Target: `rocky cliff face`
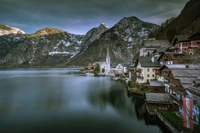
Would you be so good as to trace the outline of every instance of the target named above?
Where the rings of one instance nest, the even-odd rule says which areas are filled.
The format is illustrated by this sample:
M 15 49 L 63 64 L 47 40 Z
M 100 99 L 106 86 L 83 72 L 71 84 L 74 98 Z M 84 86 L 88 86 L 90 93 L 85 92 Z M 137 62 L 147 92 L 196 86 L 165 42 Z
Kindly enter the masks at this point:
M 121 20 L 115 25 L 111 28 L 102 33 L 99 38 L 96 39 L 88 45 L 88 47 L 84 52 L 77 55 L 69 64 L 86 65 L 90 62 L 98 61 L 102 61 L 105 60 L 106 54 L 106 49 L 109 48 L 111 59 L 111 63 L 113 64 L 122 63 L 126 63 L 131 60 L 133 56 L 137 50 L 140 46 L 143 40 L 147 39 L 149 34 L 156 29 L 158 29 L 157 25 L 145 22 L 142 21 L 135 17 L 126 17 Z
M 106 31 L 108 29 L 109 29 L 107 25 L 103 23 L 101 24 L 97 27 L 93 28 L 87 32 L 83 38 L 82 47 L 81 45 L 82 49 L 81 47 L 81 52 L 85 51 L 88 47 L 88 45 L 94 41 L 95 40 L 99 39 L 102 33 Z
M 3 55 L 1 55 L 0 63 L 3 65 L 3 64 L 11 66 L 17 66 L 22 64 L 26 66 L 55 66 L 63 61 L 73 57 L 75 55 L 80 51 L 80 44 L 81 46 L 83 36 L 71 34 L 64 31 L 53 28 L 47 28 L 40 30 L 35 33 L 30 35 L 20 36 L 14 35 L 16 36 L 6 36 L 0 37 L 0 40 L 4 40 L 5 41 L 0 41 L 0 47 L 9 47 L 5 50 Z M 9 40 L 12 40 L 12 44 L 11 44 Z
M 173 20 L 173 21 L 168 24 L 162 29 L 159 30 L 157 34 L 157 38 L 160 39 L 168 39 L 170 41 L 172 40 L 175 34 L 188 34 L 198 32 L 200 32 L 200 11 L 199 13 L 200 5 L 200 1 L 198 0 L 190 0 L 185 6 L 184 8 L 179 15 L 179 16 L 174 19 Z

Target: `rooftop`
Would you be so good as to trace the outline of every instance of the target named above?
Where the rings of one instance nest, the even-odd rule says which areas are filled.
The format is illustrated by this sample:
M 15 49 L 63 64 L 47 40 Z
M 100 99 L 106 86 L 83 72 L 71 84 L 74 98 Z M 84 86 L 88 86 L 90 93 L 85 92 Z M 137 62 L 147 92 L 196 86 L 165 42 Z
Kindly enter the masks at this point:
M 192 77 L 190 78 L 194 77 L 194 78 L 198 77 L 199 74 L 200 76 L 200 69 L 178 69 L 180 70 L 176 69 L 171 69 L 171 71 L 174 77 L 183 77 L 181 78 Z
M 163 52 L 167 49 L 161 48 L 156 48 L 155 50 L 158 52 Z
M 188 37 L 189 39 L 189 35 L 177 35 L 174 37 L 178 39 L 178 41 L 185 41 L 189 40 Z
M 170 44 L 168 40 L 145 40 L 143 43 L 143 47 L 148 48 L 155 48 L 159 47 L 162 48 L 166 48 L 170 46 Z
M 190 55 L 184 54 L 186 53 L 172 52 L 163 52 L 161 56 L 160 57 L 161 59 L 162 55 L 165 55 L 172 59 L 182 59 L 180 60 L 186 59 L 190 59 L 191 58 Z
M 149 86 L 164 86 L 164 83 L 160 81 L 149 81 Z
M 188 69 L 192 70 L 192 69 L 196 70 L 200 70 L 200 66 L 199 65 L 189 64 L 173 64 L 169 65 L 164 65 L 170 69 Z
M 151 57 L 146 57 L 140 56 L 142 57 L 138 57 L 138 59 L 142 67 L 160 67 L 160 63 L 156 61 L 154 62 L 151 61 Z
M 166 93 L 148 93 L 144 94 L 146 95 L 146 101 L 149 102 L 160 103 L 167 104 L 171 104 L 172 103 L 172 99 L 170 98 L 170 94 Z

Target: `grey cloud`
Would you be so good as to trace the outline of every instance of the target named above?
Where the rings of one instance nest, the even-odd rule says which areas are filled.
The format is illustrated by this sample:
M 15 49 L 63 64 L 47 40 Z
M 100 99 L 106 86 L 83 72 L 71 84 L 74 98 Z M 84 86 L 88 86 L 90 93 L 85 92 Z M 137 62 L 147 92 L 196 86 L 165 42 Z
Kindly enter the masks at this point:
M 68 30 L 71 32 L 80 30 L 79 33 L 85 33 L 89 29 L 93 28 L 92 26 L 97 26 L 102 22 L 106 23 L 111 26 L 118 22 L 121 18 L 129 16 L 137 16 L 138 18 L 159 24 L 166 19 L 173 16 L 176 16 L 183 7 L 188 0 L 167 0 L 163 1 L 159 0 L 0 0 L 0 17 L 1 15 L 0 23 L 11 24 L 16 27 L 21 28 L 26 32 L 31 33 L 35 32 L 38 28 L 45 27 L 55 27 Z M 18 23 L 20 25 L 14 25 Z

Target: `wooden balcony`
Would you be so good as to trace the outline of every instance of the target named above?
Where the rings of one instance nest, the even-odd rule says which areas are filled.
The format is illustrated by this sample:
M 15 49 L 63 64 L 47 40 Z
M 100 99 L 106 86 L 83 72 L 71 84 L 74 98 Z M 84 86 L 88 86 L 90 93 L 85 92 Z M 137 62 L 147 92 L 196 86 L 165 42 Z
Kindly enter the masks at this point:
M 137 73 L 141 73 L 142 71 L 142 69 L 137 69 L 136 71 Z
M 137 75 L 137 78 L 143 79 L 144 77 L 140 75 Z

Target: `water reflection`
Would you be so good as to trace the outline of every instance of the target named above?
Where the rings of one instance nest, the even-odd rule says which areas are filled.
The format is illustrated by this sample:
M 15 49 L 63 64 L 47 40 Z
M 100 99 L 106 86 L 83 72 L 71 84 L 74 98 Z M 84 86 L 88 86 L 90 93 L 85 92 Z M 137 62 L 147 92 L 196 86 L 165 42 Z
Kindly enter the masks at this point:
M 139 132 L 143 133 L 148 132 L 152 132 L 156 133 L 160 132 L 159 128 L 155 126 L 146 127 L 144 119 L 144 102 L 143 98 L 136 96 L 128 97 L 124 84 L 111 80 L 106 77 L 87 77 L 80 75 L 79 70 L 59 69 L 22 69 L 18 70 L 0 70 L 0 125 L 0 133 L 6 133 L 10 132 L 15 133 L 19 132 L 19 133 L 60 132 L 74 132 L 81 133 L 79 132 L 96 133 L 128 133 Z
M 98 106 L 103 110 L 105 110 L 107 106 L 111 106 L 122 115 L 131 116 L 135 117 L 136 116 L 138 120 L 144 118 L 145 108 L 145 103 L 143 98 L 139 96 L 135 95 L 134 95 L 130 97 L 127 96 L 127 93 L 124 86 L 122 88 L 116 87 L 107 88 L 91 93 L 90 94 L 88 98 L 92 105 L 97 106 Z

